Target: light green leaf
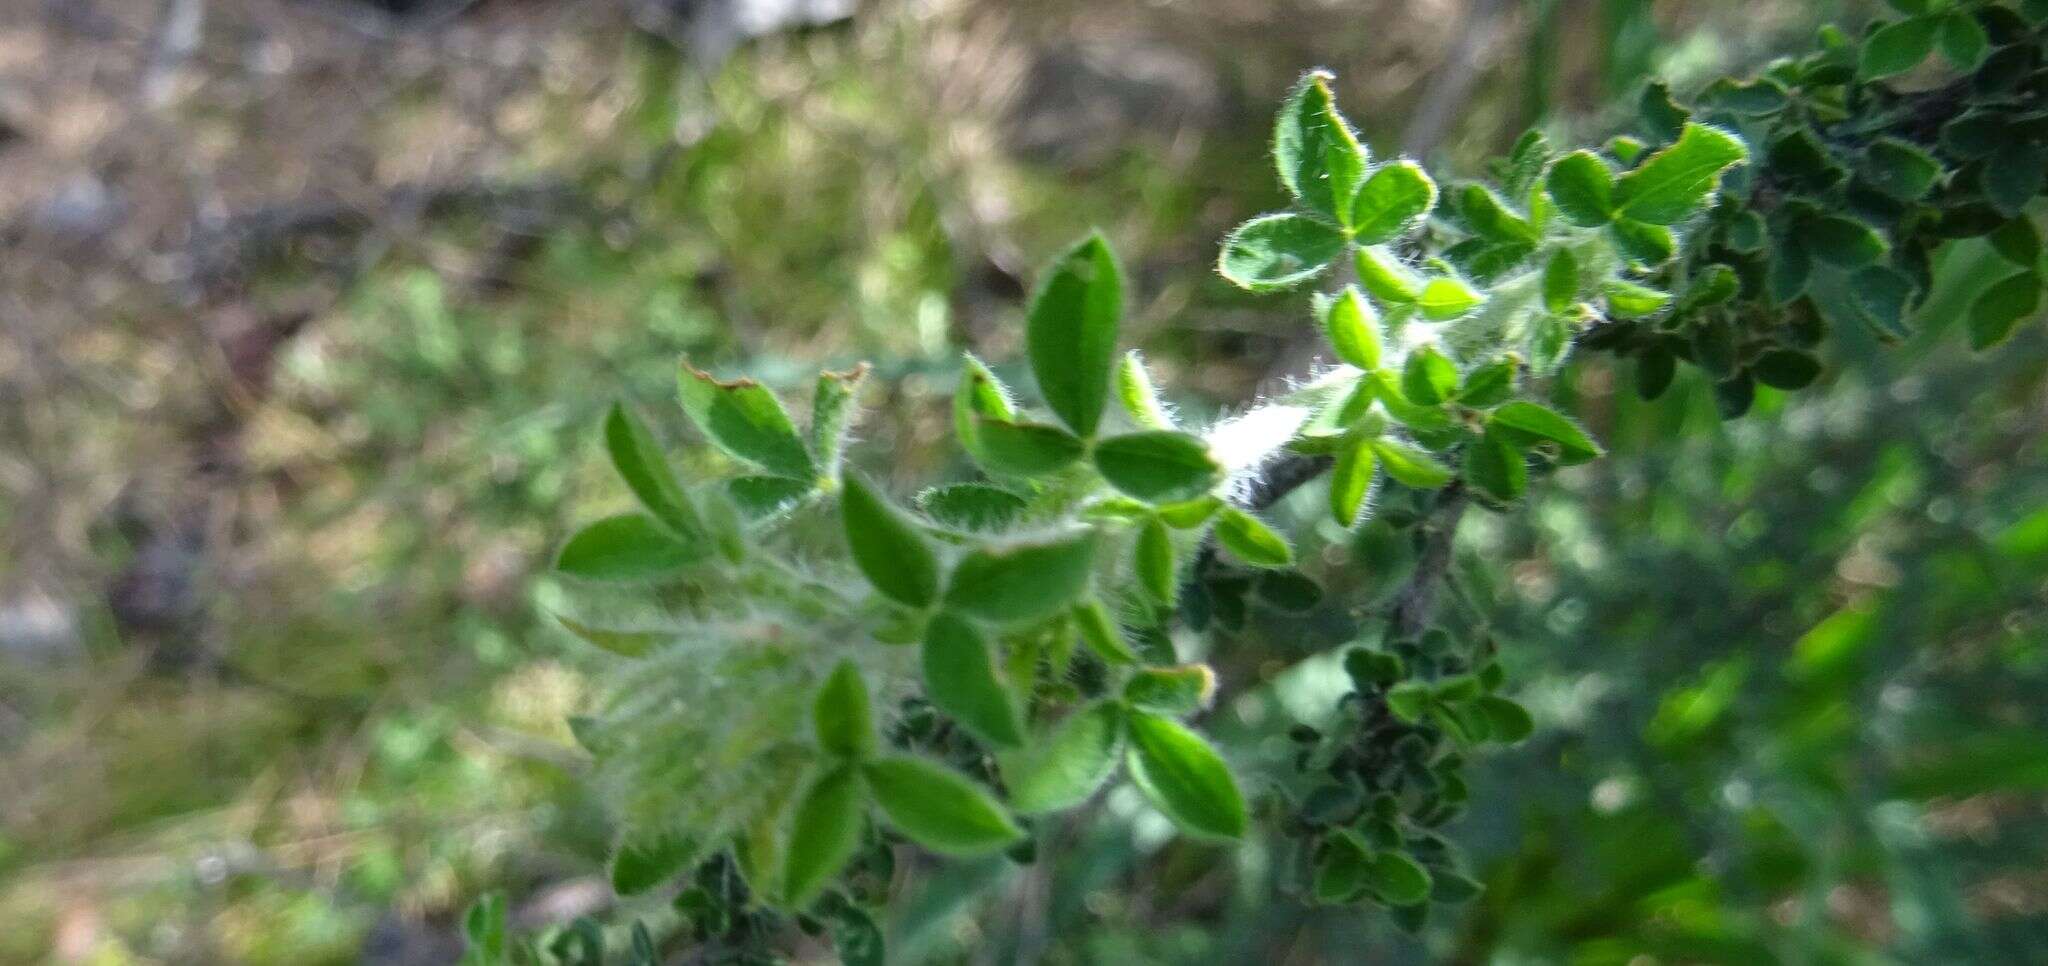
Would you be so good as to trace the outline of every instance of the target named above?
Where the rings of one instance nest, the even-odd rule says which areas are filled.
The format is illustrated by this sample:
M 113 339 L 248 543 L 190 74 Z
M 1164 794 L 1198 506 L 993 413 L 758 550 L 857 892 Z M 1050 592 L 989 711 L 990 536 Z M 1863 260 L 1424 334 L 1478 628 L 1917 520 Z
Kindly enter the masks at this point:
M 1015 493 L 983 483 L 960 483 L 932 487 L 919 495 L 918 504 L 921 510 L 941 525 L 965 531 L 997 531 L 1008 529 L 1022 517 L 1027 507 L 1025 499 Z
M 1135 424 L 1148 429 L 1169 430 L 1174 428 L 1174 421 L 1158 394 L 1139 352 L 1131 349 L 1124 357 L 1116 372 L 1116 388 L 1119 401 Z
M 556 568 L 565 574 L 585 579 L 609 581 L 638 581 L 667 577 L 704 560 L 708 554 L 700 543 L 686 543 L 645 513 L 629 513 L 603 519 L 589 525 L 571 537 L 557 558 Z
M 1567 155 L 1555 162 L 1546 177 L 1545 188 L 1561 213 L 1574 224 L 1583 227 L 1598 227 L 1612 220 L 1615 208 L 1614 197 L 1614 177 L 1606 162 L 1593 152 L 1581 150 Z
M 628 657 L 637 657 L 643 655 L 664 640 L 672 639 L 677 636 L 675 631 L 641 631 L 598 628 L 559 614 L 552 614 L 556 621 L 573 634 L 594 646 L 606 651 Z
M 1511 438 L 1524 441 L 1547 440 L 1558 445 L 1565 464 L 1583 463 L 1597 458 L 1605 452 L 1582 429 L 1565 417 L 1536 403 L 1518 400 L 1499 406 L 1489 417 L 1489 425 L 1509 431 Z
M 1236 507 L 1224 507 L 1214 530 L 1218 544 L 1245 563 L 1262 567 L 1281 567 L 1293 563 L 1293 552 L 1285 538 L 1252 515 Z
M 1485 295 L 1461 279 L 1449 276 L 1441 276 L 1430 279 L 1422 288 L 1416 301 L 1424 317 L 1432 321 L 1447 321 L 1459 318 L 1476 308 L 1485 301 Z
M 1379 368 L 1382 355 L 1382 341 L 1379 315 L 1354 286 L 1347 286 L 1320 307 L 1324 331 L 1339 360 L 1363 370 L 1370 371 Z
M 1350 216 L 1352 199 L 1366 163 L 1365 151 L 1348 125 L 1336 109 L 1327 83 L 1333 76 L 1319 70 L 1305 75 L 1288 96 L 1277 118 L 1272 151 L 1283 187 L 1303 205 L 1339 222 Z
M 864 789 L 855 766 L 847 763 L 825 773 L 808 789 L 791 814 L 786 859 L 782 875 L 783 902 L 790 909 L 804 909 L 823 888 L 843 870 L 859 845 L 865 801 Z
M 1610 316 L 1625 319 L 1639 318 L 1657 312 L 1671 301 L 1672 294 L 1622 279 L 1609 279 L 1602 284 L 1601 291 L 1607 302 Z
M 1542 281 L 1542 289 L 1545 308 L 1552 313 L 1562 313 L 1569 309 L 1577 299 L 1580 285 L 1578 260 L 1569 249 L 1559 248 L 1546 265 Z
M 1699 212 L 1712 192 L 1717 188 L 1722 171 L 1747 159 L 1749 151 L 1736 136 L 1713 127 L 1687 121 L 1677 141 L 1649 157 L 1641 165 L 1621 176 L 1616 185 L 1617 214 L 1648 224 L 1667 225 L 1678 223 Z
M 1000 850 L 1020 840 L 1024 834 L 1003 810 L 1000 804 L 977 784 L 949 768 L 914 757 L 894 756 L 864 763 L 861 770 L 874 799 L 892 825 L 916 843 L 938 854 L 960 857 L 982 855 Z
M 1147 520 L 1140 530 L 1134 553 L 1134 568 L 1141 588 L 1154 603 L 1171 607 L 1177 597 L 1177 565 L 1170 531 L 1164 521 L 1155 517 Z
M 670 530 L 683 538 L 700 536 L 704 530 L 695 507 L 674 475 L 661 449 L 645 426 L 622 404 L 614 404 L 606 418 L 604 433 L 608 453 L 616 470 L 644 508 Z
M 1038 814 L 1066 809 L 1084 803 L 1114 771 L 1123 731 L 1122 709 L 1112 702 L 1101 702 L 1075 712 L 1050 731 L 1017 750 L 996 754 L 1011 804 L 1022 814 Z
M 1479 236 L 1496 242 L 1524 245 L 1532 245 L 1540 240 L 1541 234 L 1529 221 L 1513 211 L 1489 188 L 1481 184 L 1466 184 L 1458 196 L 1459 212 L 1467 225 Z
M 1232 840 L 1243 836 L 1248 818 L 1245 802 L 1223 758 L 1198 735 L 1170 718 L 1134 709 L 1126 715 L 1130 749 L 1127 757 L 1133 780 L 1150 801 L 1185 831 Z
M 1136 662 L 1137 656 L 1125 641 L 1121 630 L 1107 608 L 1100 600 L 1091 597 L 1078 602 L 1072 610 L 1072 616 L 1084 644 L 1103 661 L 1112 664 Z
M 909 517 L 890 505 L 859 477 L 849 474 L 844 481 L 841 503 L 842 525 L 855 564 L 881 594 L 916 609 L 928 606 L 938 598 L 939 570 L 937 558 Z
M 1234 229 L 1226 239 L 1219 257 L 1218 270 L 1225 278 L 1240 287 L 1255 292 L 1279 291 L 1320 275 L 1343 250 L 1347 241 L 1337 227 L 1308 216 L 1292 213 L 1262 215 Z
M 1413 305 L 1420 298 L 1423 290 L 1423 280 L 1398 259 L 1394 254 L 1379 246 L 1364 246 L 1357 250 L 1355 260 L 1357 272 L 1366 291 L 1382 303 L 1391 306 Z
M 821 371 L 814 388 L 810 427 L 810 443 L 812 452 L 824 476 L 832 478 L 838 475 L 847 435 L 854 413 L 854 396 L 870 370 L 866 363 L 862 363 L 844 372 Z
M 1190 715 L 1204 708 L 1214 695 L 1216 684 L 1215 674 L 1206 664 L 1191 664 L 1172 667 L 1151 667 L 1139 669 L 1124 686 L 1123 696 L 1126 703 L 1145 710 L 1178 717 Z
M 814 732 L 820 747 L 830 753 L 851 758 L 861 758 L 871 754 L 877 745 L 868 689 L 856 666 L 849 660 L 841 660 L 821 686 L 813 702 L 813 720 Z
M 1420 720 L 1433 701 L 1433 693 L 1427 684 L 1421 681 L 1407 680 L 1396 684 L 1387 691 L 1385 699 L 1390 712 L 1402 721 L 1413 723 Z
M 777 475 L 799 479 L 814 479 L 819 475 L 810 455 L 784 408 L 772 393 L 750 379 L 723 382 L 685 363 L 679 372 L 678 387 L 683 408 L 700 430 L 717 446 L 734 457 L 762 466 Z
M 1379 166 L 1364 182 L 1352 207 L 1350 225 L 1359 244 L 1374 245 L 1394 240 L 1410 232 L 1437 203 L 1437 186 L 1425 171 L 1413 161 L 1401 160 Z
M 1330 482 L 1329 500 L 1332 517 L 1339 526 L 1350 528 L 1358 523 L 1375 474 L 1377 462 L 1372 448 L 1366 440 L 1355 440 L 1344 445 L 1336 455 Z
M 1389 477 L 1409 487 L 1420 489 L 1434 489 L 1448 484 L 1455 474 L 1425 450 L 1385 438 L 1372 441 L 1370 445 Z
M 977 549 L 963 558 L 954 570 L 944 599 L 949 607 L 982 620 L 997 623 L 1024 623 L 1049 617 L 1067 608 L 1080 594 L 1090 577 L 1097 542 L 1091 532 L 1073 536 L 996 548 Z
M 1940 19 L 1931 17 L 1913 17 L 1882 26 L 1866 40 L 1860 57 L 1859 72 L 1864 79 L 1881 79 L 1905 72 L 1919 65 L 1934 49 Z
M 1148 431 L 1109 438 L 1099 442 L 1094 451 L 1094 464 L 1107 481 L 1123 493 L 1150 503 L 1174 503 L 1196 498 L 1212 490 L 1221 482 L 1223 471 L 1202 439 L 1173 431 Z
M 998 747 L 1015 747 L 1023 743 L 1023 725 L 1009 688 L 1000 678 L 990 643 L 969 621 L 951 614 L 941 612 L 928 623 L 921 653 L 921 665 L 927 693 L 934 706 L 951 717 L 978 738 Z
M 1403 394 L 1409 401 L 1422 405 L 1438 405 L 1450 397 L 1458 387 L 1459 374 L 1454 364 L 1435 347 L 1424 344 L 1409 355 L 1403 369 L 1401 387 Z
M 1672 230 L 1663 226 L 1624 219 L 1616 219 L 1609 227 L 1610 236 L 1621 253 L 1632 262 L 1646 268 L 1661 266 L 1673 258 L 1676 251 L 1676 237 Z
M 1047 405 L 1080 437 L 1093 436 L 1106 401 L 1122 309 L 1123 289 L 1120 271 L 1105 239 L 1096 233 L 1075 246 L 1057 261 L 1031 300 L 1026 319 L 1026 342 L 1032 371 Z
M 1058 426 L 1033 422 L 1009 422 L 978 417 L 974 420 L 974 442 L 967 447 L 975 461 L 992 474 L 1023 477 L 1042 476 L 1057 472 L 1079 461 L 1085 450 L 1085 443 L 1078 437 Z

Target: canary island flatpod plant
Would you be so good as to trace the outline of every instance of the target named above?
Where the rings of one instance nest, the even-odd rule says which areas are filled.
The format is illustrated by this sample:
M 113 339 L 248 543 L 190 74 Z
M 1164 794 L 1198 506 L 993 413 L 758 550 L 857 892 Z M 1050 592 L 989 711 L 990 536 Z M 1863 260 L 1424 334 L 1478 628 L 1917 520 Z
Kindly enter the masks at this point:
M 1933 284 L 1934 260 L 1957 239 L 1985 239 L 1998 278 L 1967 304 L 1966 333 L 1977 348 L 1999 344 L 2041 307 L 2041 242 L 2028 210 L 2048 174 L 2048 74 L 2042 64 L 2046 3 L 1895 0 L 1898 15 L 1854 36 L 1825 27 L 1810 52 L 1678 98 L 1658 83 L 1644 89 L 1631 129 L 1597 146 L 1564 150 L 1532 131 L 1481 179 L 1444 182 L 1408 158 L 1375 159 L 1339 112 L 1325 72 L 1305 75 L 1279 110 L 1270 152 L 1292 207 L 1250 219 L 1225 238 L 1216 269 L 1243 290 L 1279 293 L 1327 280 L 1303 322 L 1321 329 L 1329 362 L 1231 420 L 1203 427 L 1176 418 L 1137 353 L 1118 351 L 1126 281 L 1106 239 L 1086 237 L 1047 267 L 1023 315 L 1028 385 L 1008 386 L 978 358 L 962 359 L 951 429 L 980 478 L 902 493 L 847 461 L 866 369 L 819 375 L 802 426 L 766 387 L 680 365 L 676 400 L 734 475 L 686 481 L 629 406 L 608 413 L 602 443 L 638 509 L 588 524 L 561 548 L 559 620 L 610 664 L 600 700 L 571 725 L 621 831 L 610 874 L 615 891 L 651 910 L 610 939 L 588 921 L 536 938 L 508 935 L 502 899 L 480 901 L 467 918 L 472 961 L 655 961 L 660 947 L 709 944 L 733 961 L 771 961 L 785 923 L 828 934 L 847 962 L 882 962 L 877 920 L 904 842 L 937 856 L 1035 858 L 1034 829 L 1126 782 L 1185 835 L 1226 842 L 1260 833 L 1293 843 L 1298 894 L 1313 902 L 1377 907 L 1409 929 L 1480 891 L 1444 830 L 1470 794 L 1462 766 L 1476 747 L 1521 741 L 1533 729 L 1483 634 L 1460 634 L 1432 619 L 1458 519 L 1470 506 L 1505 512 L 1555 471 L 1602 457 L 1602 446 L 1552 400 L 1554 376 L 1574 351 L 1625 358 L 1644 397 L 1665 392 L 1681 362 L 1704 371 L 1726 418 L 1746 413 L 1759 385 L 1797 391 L 1822 374 L 1817 345 L 1850 328 L 1896 343 Z M 1220 683 L 1188 641 L 1314 606 L 1322 590 L 1296 569 L 1291 539 L 1260 512 L 1299 487 L 1315 486 L 1334 525 L 1378 530 L 1414 550 L 1415 568 L 1341 657 L 1352 686 L 1331 724 L 1295 726 L 1292 770 L 1266 775 L 1236 769 L 1199 724 Z

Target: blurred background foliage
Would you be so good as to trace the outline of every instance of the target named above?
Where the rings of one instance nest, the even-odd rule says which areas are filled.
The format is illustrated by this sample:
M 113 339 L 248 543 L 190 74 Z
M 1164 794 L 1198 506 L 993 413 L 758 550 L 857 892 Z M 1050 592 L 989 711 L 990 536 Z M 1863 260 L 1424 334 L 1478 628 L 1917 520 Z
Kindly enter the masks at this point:
M 1684 83 L 1804 45 L 1820 21 L 1861 22 L 1869 4 L 1563 0 L 731 3 L 666 0 L 54 0 L 0 9 L 0 906 L 0 962 L 430 962 L 453 959 L 459 910 L 485 889 L 507 889 L 520 926 L 540 929 L 613 906 L 600 869 L 612 835 L 563 727 L 602 660 L 538 617 L 535 579 L 570 526 L 624 502 L 593 443 L 603 407 L 630 398 L 680 444 L 670 385 L 681 353 L 791 388 L 821 365 L 877 364 L 858 462 L 904 486 L 960 472 L 942 416 L 958 350 L 1015 359 L 1018 305 L 1038 263 L 1091 225 L 1113 237 L 1135 281 L 1128 329 L 1189 413 L 1222 413 L 1311 363 L 1305 304 L 1236 294 L 1208 269 L 1223 230 L 1277 201 L 1262 160 L 1272 104 L 1302 68 L 1327 64 L 1377 152 L 1411 151 L 1466 172 L 1533 123 L 1565 138 L 1606 132 L 1646 74 Z M 2042 962 L 2048 954 L 2048 471 L 2048 346 L 2037 326 L 1990 356 L 1969 356 L 1950 321 L 1983 279 L 1980 251 L 1950 252 L 1914 343 L 1895 349 L 1837 339 L 1826 386 L 1722 425 L 1704 383 L 1643 403 L 1603 358 L 1581 359 L 1563 389 L 1615 458 L 1572 471 L 1514 515 L 1466 522 L 1454 619 L 1490 631 L 1540 723 L 1535 740 L 1487 758 L 1456 836 L 1477 858 L 1487 895 L 1413 938 L 1356 909 L 1314 909 L 1285 893 L 1289 855 L 1180 842 L 1128 792 L 1109 795 L 1030 864 L 946 864 L 908 880 L 888 928 L 901 962 Z M 1237 695 L 1209 717 L 1242 765 L 1285 764 L 1290 715 L 1326 713 L 1339 671 L 1320 658 L 1332 620 L 1276 616 L 1211 648 Z M 1333 597 L 1354 605 L 1399 582 L 1405 553 L 1369 526 L 1355 542 L 1315 527 L 1314 495 L 1285 504 Z

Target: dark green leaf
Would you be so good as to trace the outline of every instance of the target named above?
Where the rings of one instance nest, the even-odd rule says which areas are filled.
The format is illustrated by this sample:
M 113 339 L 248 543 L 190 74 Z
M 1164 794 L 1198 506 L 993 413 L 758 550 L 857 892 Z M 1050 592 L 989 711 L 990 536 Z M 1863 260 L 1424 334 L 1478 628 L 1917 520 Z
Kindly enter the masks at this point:
M 977 483 L 959 483 L 930 488 L 919 496 L 919 507 L 935 521 L 947 527 L 970 531 L 998 531 L 1008 529 L 1023 516 L 1028 503 L 1020 496 L 992 485 Z
M 915 757 L 895 756 L 864 763 L 861 770 L 873 797 L 891 824 L 913 841 L 938 854 L 964 857 L 994 853 L 1018 841 L 1024 835 L 996 800 L 975 783 L 949 768 Z
M 1323 272 L 1345 247 L 1345 236 L 1334 226 L 1303 214 L 1282 213 L 1260 216 L 1238 227 L 1225 239 L 1217 270 L 1228 280 L 1242 288 L 1256 292 L 1277 291 L 1301 283 Z
M 1972 71 L 1982 64 L 1989 51 L 1989 40 L 1983 28 L 1970 13 L 1958 11 L 1940 18 L 1938 43 L 1944 58 L 1959 70 Z
M 1502 503 L 1514 502 L 1526 488 L 1528 469 L 1521 450 L 1501 432 L 1490 429 L 1467 447 L 1465 454 L 1464 475 L 1479 491 Z
M 1431 880 L 1428 872 L 1405 853 L 1384 851 L 1375 854 L 1367 864 L 1364 877 L 1368 889 L 1387 904 L 1395 906 L 1411 906 L 1423 903 L 1429 896 Z
M 928 623 L 921 653 L 921 665 L 927 693 L 933 705 L 985 742 L 1000 747 L 1016 747 L 1023 742 L 1022 722 L 1008 686 L 1000 679 L 995 657 L 986 638 L 967 620 L 942 612 Z
M 704 560 L 708 554 L 700 544 L 684 542 L 648 514 L 629 513 L 603 519 L 589 525 L 570 538 L 557 558 L 556 567 L 563 573 L 585 579 L 611 581 L 637 581 L 667 577 Z
M 1676 252 L 1676 236 L 1666 227 L 1618 218 L 1610 227 L 1610 235 L 1624 256 L 1633 262 L 1646 268 L 1655 268 L 1671 260 Z
M 1646 86 L 1638 102 L 1638 112 L 1647 133 L 1659 141 L 1672 141 L 1678 138 L 1690 115 L 1673 101 L 1668 86 L 1661 82 L 1653 82 Z M 1624 157 L 1625 162 L 1632 159 Z
M 1604 451 L 1575 424 L 1565 417 L 1541 405 L 1525 401 L 1513 401 L 1500 406 L 1489 416 L 1489 426 L 1499 428 L 1518 441 L 1527 442 L 1546 440 L 1558 445 L 1562 462 L 1569 464 L 1583 463 L 1598 458 Z
M 1516 702 L 1493 695 L 1478 697 L 1476 707 L 1489 723 L 1492 740 L 1507 744 L 1514 744 L 1527 738 L 1533 731 L 1533 721 L 1525 708 Z
M 1062 538 L 976 550 L 967 555 L 954 569 L 945 597 L 948 606 L 980 619 L 998 623 L 1021 623 L 1042 619 L 1063 611 L 1079 596 L 1091 573 L 1096 543 L 1092 534 L 1085 533 Z
M 1455 365 L 1435 347 L 1424 345 L 1410 354 L 1404 366 L 1401 385 L 1402 392 L 1408 400 L 1423 405 L 1436 405 L 1451 397 L 1457 388 L 1459 376 Z
M 679 834 L 658 833 L 623 839 L 614 852 L 610 868 L 610 879 L 614 891 L 621 896 L 635 895 L 652 889 L 678 874 L 696 857 L 698 849 L 695 842 Z
M 1914 17 L 1884 25 L 1867 39 L 1860 57 L 1859 72 L 1865 79 L 1879 79 L 1902 73 L 1919 65 L 1934 49 L 1939 21 L 1931 17 Z
M 808 450 L 781 404 L 769 390 L 746 378 L 726 383 L 685 363 L 678 375 L 679 393 L 684 410 L 704 434 L 721 449 L 735 457 L 761 466 L 776 475 L 799 479 L 814 479 L 819 475 Z
M 1751 372 L 1760 383 L 1784 390 L 1798 390 L 1810 384 L 1820 375 L 1821 367 L 1819 360 L 1807 353 L 1789 349 L 1774 349 L 1760 355 L 1751 365 Z
M 2010 336 L 2019 322 L 2034 315 L 2039 308 L 2042 288 L 2042 278 L 2035 271 L 2023 271 L 2009 276 L 1989 287 L 1972 304 L 1969 313 L 1970 342 L 1973 348 L 1982 349 L 1999 344 Z
M 866 482 L 849 473 L 844 482 L 841 504 L 843 529 L 854 562 L 880 593 L 909 607 L 927 607 L 937 599 L 939 584 L 938 561 L 914 523 L 873 491 Z
M 1115 354 L 1123 298 L 1121 274 L 1106 240 L 1096 233 L 1073 247 L 1054 264 L 1030 302 L 1026 322 L 1026 342 L 1031 369 L 1046 403 L 1070 429 L 1082 437 L 1093 436 L 1106 400 Z
M 2022 140 L 2010 140 L 1994 151 L 1984 167 L 1981 178 L 1986 198 L 2002 213 L 2010 217 L 2018 216 L 2026 206 L 2043 189 L 2044 177 L 2048 177 L 2048 152 L 2042 145 Z
M 1340 904 L 1353 900 L 1365 890 L 1367 883 L 1367 867 L 1372 858 L 1372 850 L 1357 833 L 1349 829 L 1339 829 L 1332 833 L 1316 857 L 1313 890 L 1317 901 L 1329 904 Z
M 974 441 L 969 445 L 970 453 L 981 466 L 992 474 L 1027 477 L 1048 475 L 1068 467 L 1080 459 L 1086 448 L 1083 440 L 1059 426 L 1033 422 L 1009 422 L 978 417 L 973 424 Z
M 1133 781 L 1158 808 L 1184 830 L 1210 836 L 1235 839 L 1243 836 L 1248 819 L 1245 801 L 1221 756 L 1195 733 L 1167 717 L 1134 710 L 1126 716 L 1131 747 L 1128 758 Z
M 1904 201 L 1913 201 L 1924 197 L 1940 175 L 1942 170 L 1938 161 L 1924 150 L 1910 143 L 1894 139 L 1882 139 L 1871 144 L 1864 152 L 1865 173 L 1870 182 L 1889 196 Z
M 1611 220 L 1615 211 L 1613 175 L 1604 161 L 1591 152 L 1582 150 L 1564 156 L 1553 165 L 1546 178 L 1546 189 L 1560 212 L 1571 222 L 1582 227 L 1599 227 Z
M 1148 431 L 1104 439 L 1095 447 L 1094 463 L 1106 480 L 1120 491 L 1140 500 L 1152 503 L 1171 503 L 1194 499 L 1209 492 L 1222 481 L 1222 468 L 1201 439 L 1174 431 Z

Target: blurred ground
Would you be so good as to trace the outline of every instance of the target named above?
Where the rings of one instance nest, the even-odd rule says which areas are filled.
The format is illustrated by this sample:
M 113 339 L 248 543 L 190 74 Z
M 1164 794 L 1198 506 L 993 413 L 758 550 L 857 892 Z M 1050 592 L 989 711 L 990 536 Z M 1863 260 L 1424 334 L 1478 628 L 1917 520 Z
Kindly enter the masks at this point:
M 868 434 L 909 479 L 941 429 L 932 412 L 959 348 L 1011 356 L 1015 306 L 1039 259 L 1091 224 L 1112 234 L 1138 282 L 1134 333 L 1196 405 L 1230 405 L 1292 363 L 1298 323 L 1214 285 L 1207 267 L 1223 230 L 1273 199 L 1260 162 L 1271 104 L 1305 66 L 1337 68 L 1349 110 L 1384 151 L 1404 143 L 1464 165 L 1538 118 L 1601 129 L 1603 109 L 1653 64 L 1682 76 L 1802 37 L 1816 11 L 1598 2 L 1161 0 L 1129 4 L 877 0 L 842 18 L 839 4 L 642 0 L 19 0 L 0 11 L 0 751 L 0 961 L 445 961 L 451 915 L 486 885 L 511 885 L 529 922 L 558 921 L 610 901 L 589 875 L 609 842 L 599 809 L 579 795 L 561 721 L 581 695 L 580 654 L 534 618 L 527 584 L 570 523 L 615 498 L 586 445 L 597 414 L 616 397 L 660 401 L 682 352 L 789 384 L 817 365 L 873 358 L 896 387 Z

